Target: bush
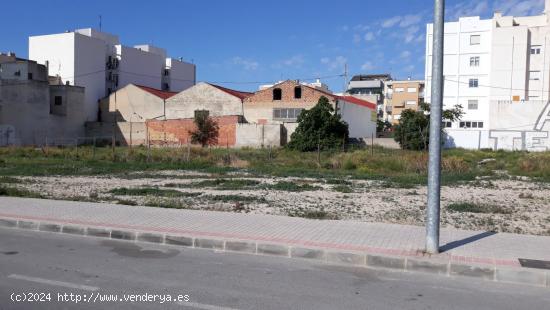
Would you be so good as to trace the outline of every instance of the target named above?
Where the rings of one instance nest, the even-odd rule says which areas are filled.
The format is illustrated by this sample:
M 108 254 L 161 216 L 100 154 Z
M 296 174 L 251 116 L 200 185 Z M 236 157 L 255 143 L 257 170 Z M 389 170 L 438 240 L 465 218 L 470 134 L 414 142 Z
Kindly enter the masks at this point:
M 324 149 L 340 148 L 347 141 L 349 134 L 348 126 L 334 110 L 327 98 L 323 96 L 319 100 L 316 106 L 309 110 L 302 111 L 298 118 L 298 126 L 295 131 L 291 136 L 291 140 L 287 146 L 291 149 L 298 150 L 303 152 L 314 151 L 319 148 Z
M 428 150 L 429 142 L 430 114 L 428 113 L 430 109 L 428 104 L 423 103 L 421 106 L 421 110 L 417 111 L 409 109 L 402 111 L 400 120 L 398 125 L 395 125 L 394 140 L 400 144 L 403 149 L 414 150 Z M 442 113 L 442 120 L 455 121 L 460 119 L 464 113 L 461 106 L 457 105 L 452 109 L 444 110 Z
M 203 147 L 210 145 L 216 144 L 218 139 L 219 130 L 219 126 L 213 119 L 209 117 L 207 113 L 196 113 L 195 117 L 194 122 L 197 128 L 193 131 L 190 132 L 191 138 L 191 142 L 194 143 L 199 144 Z

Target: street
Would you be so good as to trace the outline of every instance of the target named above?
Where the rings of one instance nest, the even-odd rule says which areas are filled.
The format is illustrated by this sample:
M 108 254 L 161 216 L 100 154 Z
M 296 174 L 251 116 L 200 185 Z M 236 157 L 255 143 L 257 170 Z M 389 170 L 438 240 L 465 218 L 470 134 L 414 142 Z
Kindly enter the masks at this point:
M 0 229 L 0 309 L 121 309 L 203 309 L 220 310 L 243 309 L 548 309 L 550 295 L 548 289 L 417 274 L 390 272 L 324 265 L 292 259 L 221 253 L 206 250 L 190 249 L 150 244 L 77 237 L 59 234 L 40 233 L 6 229 Z M 29 294 L 42 301 L 13 302 L 9 299 Z M 116 295 L 119 301 L 100 302 L 97 297 L 103 298 Z M 134 298 L 145 298 L 149 294 L 149 302 Z M 94 295 L 95 300 L 82 301 Z M 49 295 L 50 301 L 43 299 Z

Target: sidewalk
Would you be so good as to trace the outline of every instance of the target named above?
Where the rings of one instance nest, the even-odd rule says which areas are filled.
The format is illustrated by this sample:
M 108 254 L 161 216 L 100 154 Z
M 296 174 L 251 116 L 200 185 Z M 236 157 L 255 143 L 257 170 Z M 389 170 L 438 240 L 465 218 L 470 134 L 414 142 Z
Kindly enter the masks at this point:
M 223 250 L 316 259 L 329 262 L 358 264 L 373 267 L 380 267 L 458 275 L 478 276 L 486 279 L 529 283 L 535 281 L 537 285 L 550 286 L 550 271 L 520 267 L 519 258 L 550 261 L 550 237 L 468 231 L 453 229 L 441 229 L 441 243 L 444 253 L 429 258 L 422 253 L 425 235 L 424 227 L 347 221 L 321 221 L 278 216 L 167 209 L 107 204 L 0 197 L 0 226 L 12 227 L 134 240 L 175 244 Z M 506 274 L 513 274 L 519 281 L 511 281 Z

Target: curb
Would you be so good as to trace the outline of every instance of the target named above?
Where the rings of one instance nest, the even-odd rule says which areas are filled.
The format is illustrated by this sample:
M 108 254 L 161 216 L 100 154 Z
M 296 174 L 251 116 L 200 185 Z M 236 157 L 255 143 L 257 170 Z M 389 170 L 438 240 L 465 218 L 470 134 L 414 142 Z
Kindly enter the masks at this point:
M 543 270 L 502 266 L 479 263 L 456 262 L 452 260 L 438 257 L 430 258 L 384 255 L 358 251 L 342 251 L 317 247 L 308 247 L 266 242 L 261 240 L 244 240 L 220 238 L 211 238 L 198 236 L 151 232 L 69 224 L 0 218 L 0 227 L 41 232 L 66 234 L 71 235 L 159 244 L 163 244 L 188 248 L 207 249 L 231 253 L 238 253 L 262 256 L 273 256 L 307 260 L 334 265 L 341 265 L 406 272 L 434 274 L 449 277 L 470 277 L 495 282 L 511 283 L 550 288 L 550 270 Z

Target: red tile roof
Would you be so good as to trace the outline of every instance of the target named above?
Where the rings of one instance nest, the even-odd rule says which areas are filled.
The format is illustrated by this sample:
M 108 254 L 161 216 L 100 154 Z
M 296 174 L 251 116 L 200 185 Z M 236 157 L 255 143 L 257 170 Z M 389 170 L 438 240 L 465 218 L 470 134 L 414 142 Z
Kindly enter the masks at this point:
M 175 92 L 165 91 L 149 87 L 140 85 L 134 85 L 137 87 L 158 97 L 163 99 L 167 99 L 177 94 L 177 92 Z
M 255 93 L 245 92 L 239 91 L 226 88 L 218 85 L 210 84 L 208 85 L 210 85 L 221 90 L 242 100 L 248 97 L 253 95 Z
M 351 96 L 337 96 L 337 98 L 355 104 L 369 108 L 373 110 L 376 110 L 377 107 L 376 104 L 370 102 Z

